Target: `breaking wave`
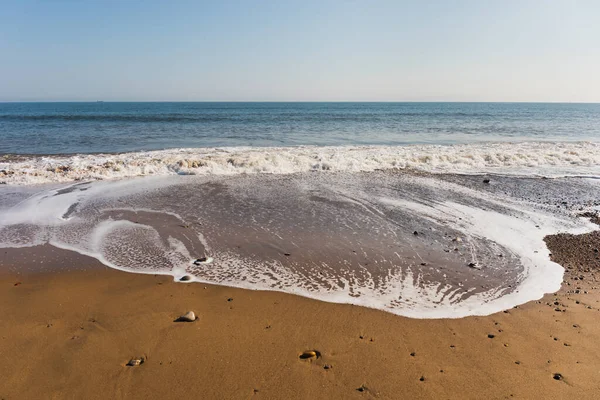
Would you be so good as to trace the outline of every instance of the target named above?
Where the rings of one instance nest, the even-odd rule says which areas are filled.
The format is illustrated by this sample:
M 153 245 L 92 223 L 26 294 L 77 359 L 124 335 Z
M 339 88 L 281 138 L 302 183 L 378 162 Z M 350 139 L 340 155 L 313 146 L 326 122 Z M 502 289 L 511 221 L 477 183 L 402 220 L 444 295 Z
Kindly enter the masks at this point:
M 30 184 L 87 180 L 99 180 L 152 175 L 204 175 L 269 174 L 286 174 L 315 171 L 360 172 L 395 169 L 409 169 L 433 173 L 500 174 L 555 177 L 560 176 L 600 176 L 600 144 L 584 142 L 571 143 L 526 142 L 522 143 L 493 143 L 443 146 L 439 145 L 325 147 L 310 146 L 257 148 L 253 147 L 195 148 L 113 154 L 100 154 L 45 156 L 29 156 L 7 155 L 0 160 L 0 182 L 7 184 Z

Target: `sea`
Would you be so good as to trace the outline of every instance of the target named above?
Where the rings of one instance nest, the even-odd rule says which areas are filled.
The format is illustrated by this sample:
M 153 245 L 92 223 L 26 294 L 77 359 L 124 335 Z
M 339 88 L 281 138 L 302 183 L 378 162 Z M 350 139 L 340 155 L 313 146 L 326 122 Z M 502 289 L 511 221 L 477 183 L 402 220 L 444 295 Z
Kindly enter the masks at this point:
M 327 301 L 360 305 L 414 318 L 455 318 L 499 312 L 560 289 L 564 270 L 550 259 L 543 237 L 558 233 L 579 234 L 597 229 L 586 216 L 600 212 L 600 104 L 478 103 L 90 103 L 0 103 L 0 247 L 15 248 L 49 245 L 91 256 L 112 268 L 137 273 L 167 274 L 186 285 L 200 282 L 259 290 L 275 290 Z

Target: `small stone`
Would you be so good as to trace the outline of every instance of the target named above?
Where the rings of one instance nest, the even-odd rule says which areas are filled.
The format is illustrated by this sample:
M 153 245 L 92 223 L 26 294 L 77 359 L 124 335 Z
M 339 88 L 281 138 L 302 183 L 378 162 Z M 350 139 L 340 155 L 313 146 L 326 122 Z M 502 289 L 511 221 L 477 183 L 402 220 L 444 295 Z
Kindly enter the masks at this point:
M 488 184 L 490 183 L 490 179 L 485 179 L 484 178 L 483 183 Z
M 553 375 L 553 379 L 558 380 L 562 380 L 563 378 L 561 374 L 559 373 L 554 373 Z
M 493 334 L 488 334 L 487 337 L 491 339 L 495 338 L 495 335 Z
M 193 278 L 189 275 L 185 275 L 180 278 L 180 281 L 185 282 L 189 281 Z
M 179 322 L 194 322 L 197 318 L 197 317 L 193 311 L 188 311 L 188 312 L 181 316 L 176 320 Z
M 413 357 L 417 355 L 416 354 L 415 352 L 411 352 L 410 355 L 411 356 Z
M 356 390 L 360 392 L 364 392 L 368 390 L 368 389 L 365 385 L 361 385 L 360 387 L 356 389 Z
M 413 235 L 418 236 L 419 235 L 418 231 L 414 231 L 413 234 Z
M 425 381 L 425 377 L 423 376 L 421 376 L 419 380 L 422 382 Z
M 472 268 L 480 270 L 481 268 L 482 267 L 478 264 L 479 263 L 471 262 L 467 265 L 471 268 Z
M 288 257 L 292 255 L 289 253 L 283 253 L 285 254 L 283 255 Z
M 462 239 L 460 237 L 456 237 L 451 240 L 454 242 L 462 242 Z
M 139 357 L 141 358 L 132 358 L 126 365 L 131 367 L 135 367 L 139 366 L 145 362 L 145 358 L 143 357 Z
M 332 366 L 328 364 L 326 364 L 322 367 L 326 370 L 332 369 Z
M 233 298 L 228 298 L 227 301 L 229 302 L 233 301 Z
M 209 257 L 202 257 L 197 259 L 192 263 L 195 265 L 208 264 L 212 262 L 213 260 L 213 258 Z
M 319 351 L 315 350 L 308 350 L 306 351 L 305 351 L 299 355 L 299 358 L 304 360 L 307 359 L 313 359 L 317 358 L 317 359 L 321 357 L 321 353 Z

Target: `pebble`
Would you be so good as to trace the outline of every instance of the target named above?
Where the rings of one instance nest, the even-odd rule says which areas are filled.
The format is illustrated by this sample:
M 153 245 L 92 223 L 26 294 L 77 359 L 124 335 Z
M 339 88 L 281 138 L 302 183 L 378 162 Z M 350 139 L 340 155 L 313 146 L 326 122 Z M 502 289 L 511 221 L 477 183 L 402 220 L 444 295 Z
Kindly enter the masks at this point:
M 178 318 L 177 321 L 182 322 L 194 322 L 197 318 L 197 317 L 193 311 L 188 311 L 188 312 Z
M 472 262 L 467 265 L 471 268 L 472 268 L 480 270 L 481 268 L 481 267 L 478 263 Z
M 133 358 L 125 365 L 132 367 L 134 367 L 139 366 L 145 362 L 144 356 L 139 358 Z
M 195 265 L 208 264 L 212 262 L 213 260 L 213 258 L 209 257 L 202 257 L 197 259 L 192 263 Z
M 193 278 L 192 277 L 188 275 L 184 275 L 184 276 L 180 278 L 180 281 L 184 282 L 189 281 Z
M 562 376 L 560 373 L 554 373 L 553 375 L 553 379 L 558 380 L 562 380 L 563 377 Z
M 320 352 L 315 350 L 307 350 L 300 354 L 299 357 L 301 359 L 307 359 L 320 358 Z

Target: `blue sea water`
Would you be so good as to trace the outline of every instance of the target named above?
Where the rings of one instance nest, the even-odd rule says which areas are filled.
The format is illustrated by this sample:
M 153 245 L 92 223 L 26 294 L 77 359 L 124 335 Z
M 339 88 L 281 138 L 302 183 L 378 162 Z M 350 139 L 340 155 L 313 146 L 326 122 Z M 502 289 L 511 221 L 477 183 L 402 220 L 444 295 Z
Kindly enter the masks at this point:
M 189 103 L 119 103 L 97 102 L 93 103 L 0 103 L 0 154 L 62 154 L 107 152 L 111 153 L 161 149 L 235 146 L 362 145 L 451 144 L 515 141 L 554 141 L 561 142 L 584 141 L 600 142 L 600 104 L 486 103 L 211 103 L 207 102 Z

